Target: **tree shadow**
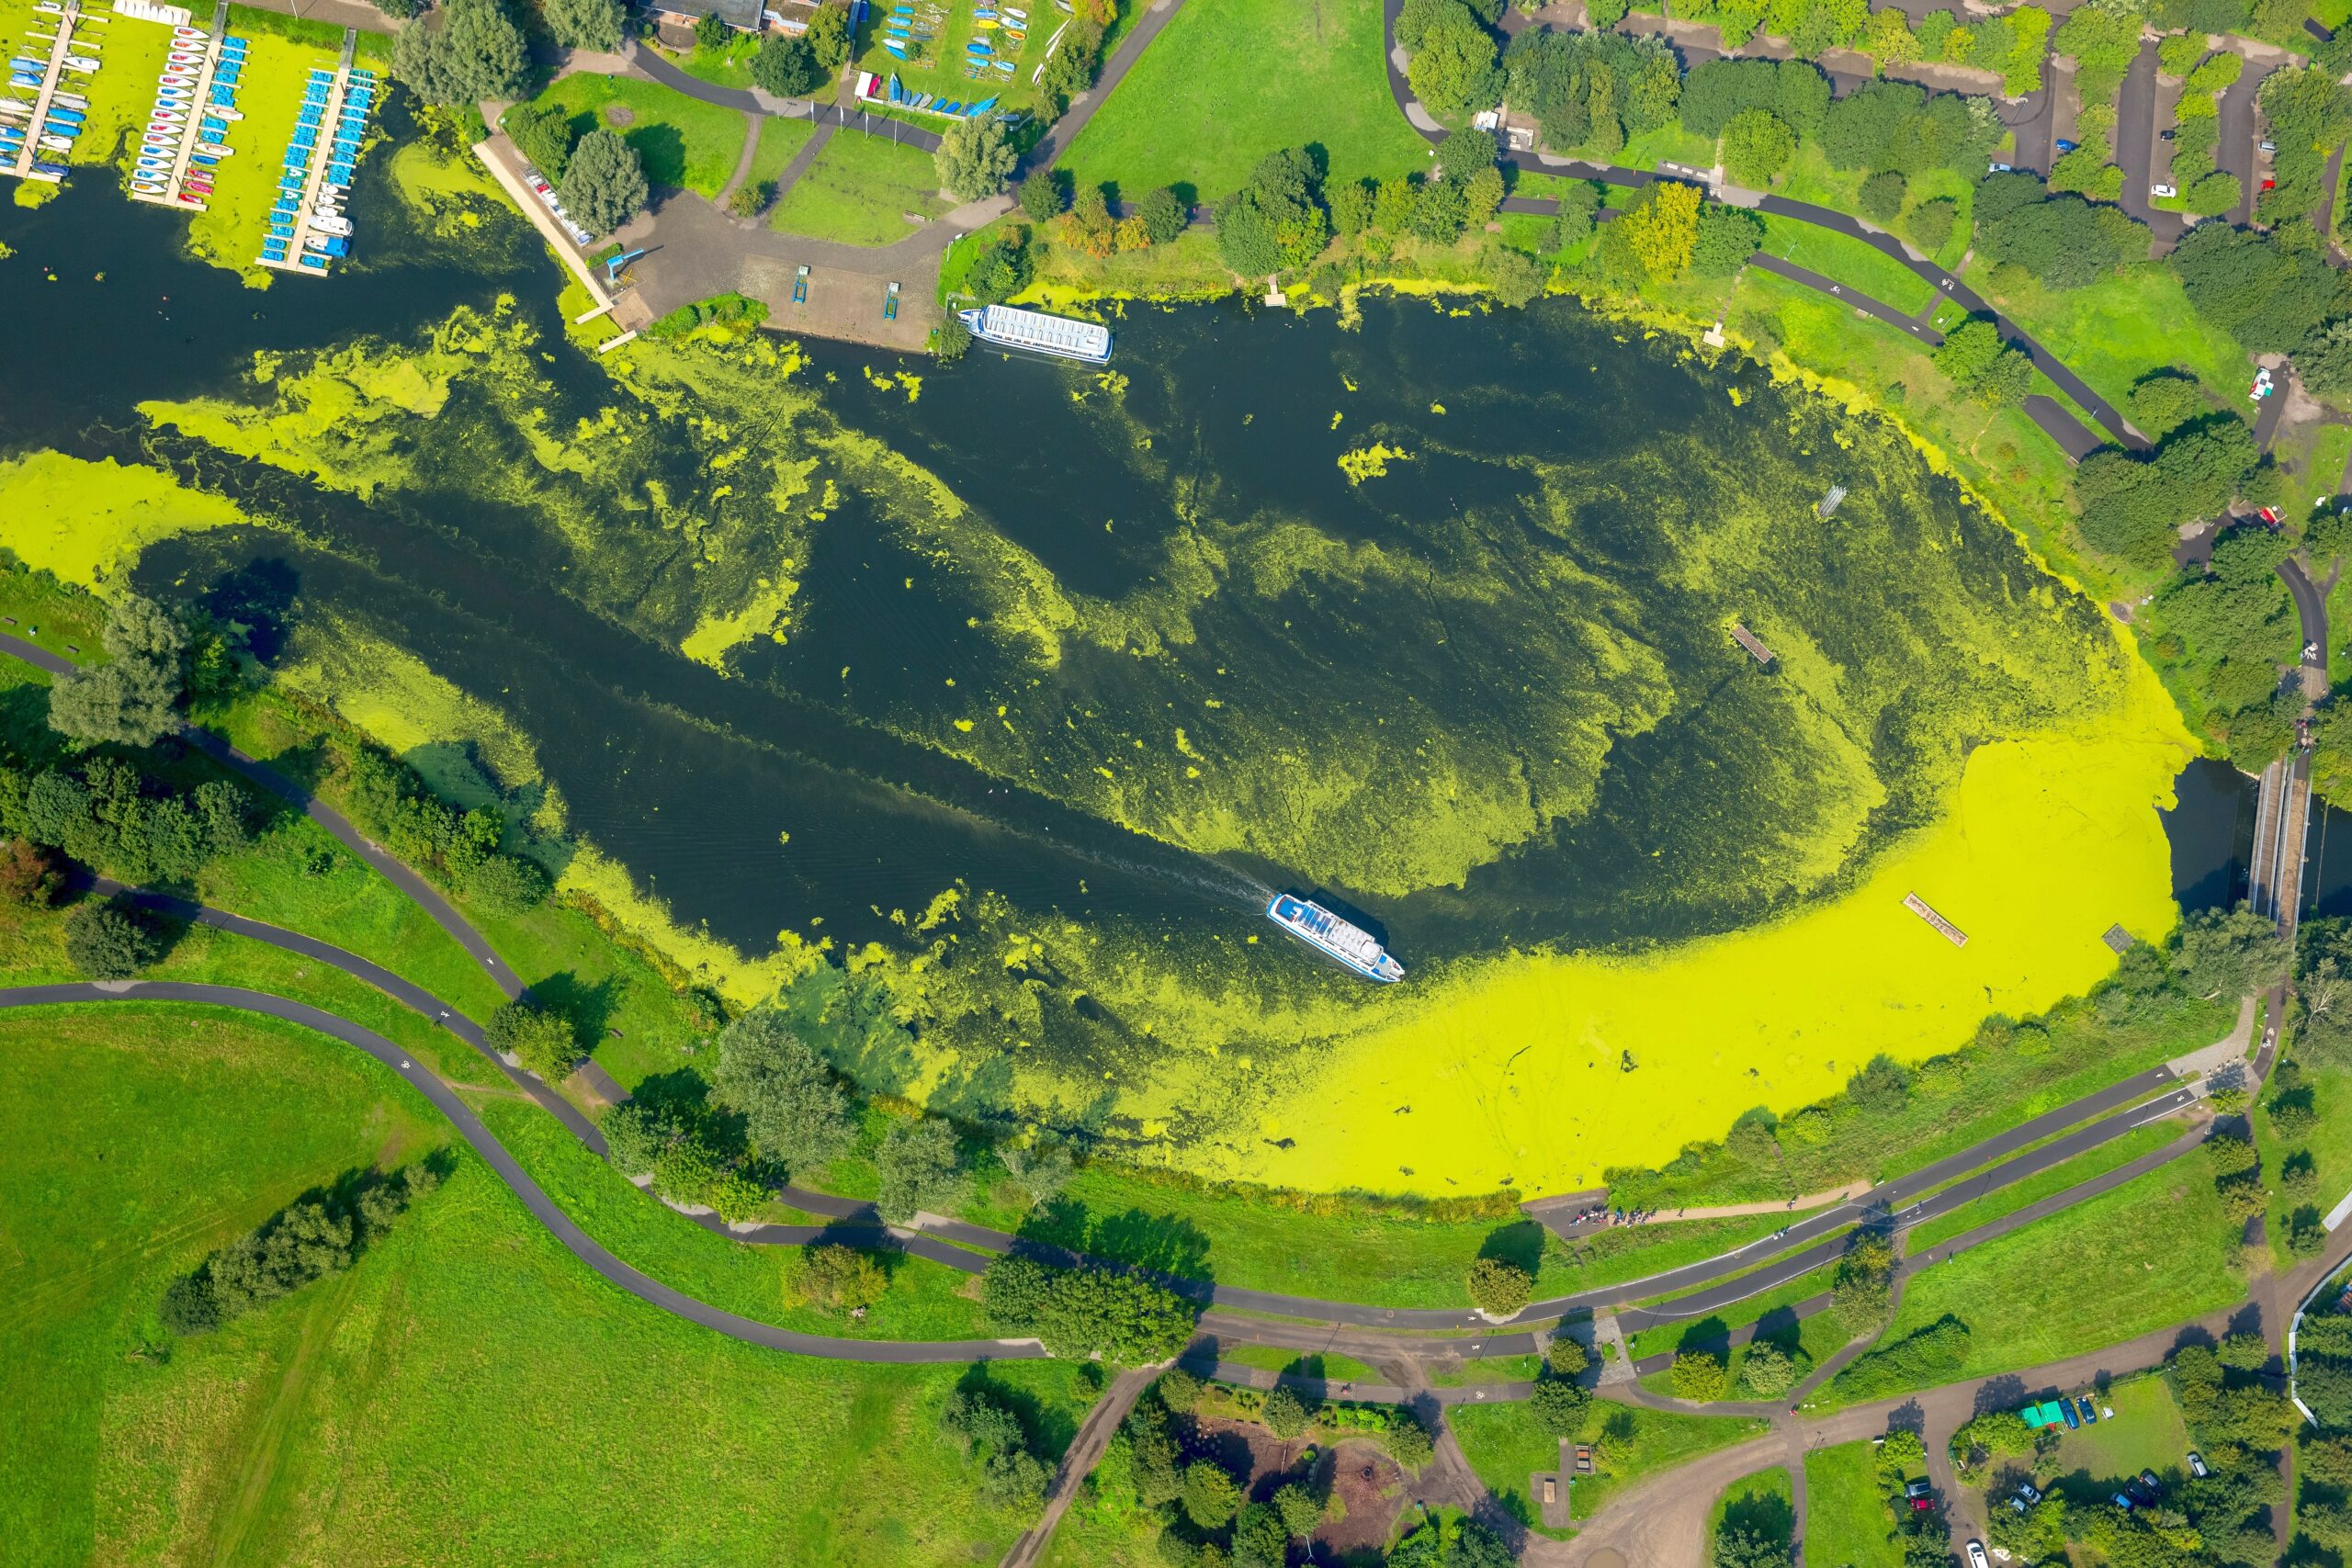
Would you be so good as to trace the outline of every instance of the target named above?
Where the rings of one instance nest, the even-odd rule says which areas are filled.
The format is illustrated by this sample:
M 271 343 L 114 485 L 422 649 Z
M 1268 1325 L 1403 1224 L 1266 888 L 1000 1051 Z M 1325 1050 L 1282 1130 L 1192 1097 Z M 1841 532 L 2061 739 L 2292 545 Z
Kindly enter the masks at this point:
M 285 558 L 273 557 L 254 560 L 218 575 L 198 597 L 198 605 L 215 619 L 241 631 L 247 653 L 265 665 L 274 664 L 283 652 L 296 622 L 295 604 L 300 585 L 300 575 Z
M 1524 1219 L 1508 1224 L 1488 1234 L 1482 1241 L 1477 1256 L 1481 1258 L 1496 1258 L 1519 1268 L 1532 1278 L 1539 1272 L 1546 1240 L 1550 1234 L 1541 1224 L 1532 1219 Z
M 1677 1343 L 1677 1352 L 1702 1352 L 1721 1356 L 1727 1355 L 1731 1341 L 1731 1330 L 1721 1317 L 1712 1315 L 1687 1325 Z
M 1761 1315 L 1755 1324 L 1750 1336 L 1750 1343 L 1771 1343 L 1792 1350 L 1801 1340 L 1802 1320 L 1792 1307 L 1783 1306 L 1771 1309 Z
M 581 1043 L 591 1050 L 604 1039 L 627 987 L 617 976 L 607 976 L 584 983 L 573 971 L 563 970 L 532 984 L 530 997 L 545 1010 L 561 1015 L 571 1022 Z
M 1725 1509 L 1724 1524 L 1726 1529 L 1739 1529 L 1767 1541 L 1785 1542 L 1792 1538 L 1794 1524 L 1793 1509 L 1791 1500 L 1770 1493 L 1756 1492 L 1742 1495 L 1730 1503 Z

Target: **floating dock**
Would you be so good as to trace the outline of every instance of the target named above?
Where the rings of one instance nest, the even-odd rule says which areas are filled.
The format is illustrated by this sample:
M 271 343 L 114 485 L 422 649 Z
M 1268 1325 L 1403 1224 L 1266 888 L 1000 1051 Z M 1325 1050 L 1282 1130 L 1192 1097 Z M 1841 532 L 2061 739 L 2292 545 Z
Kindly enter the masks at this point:
M 306 84 L 302 118 L 288 148 L 279 182 L 280 198 L 272 210 L 272 228 L 256 265 L 285 272 L 324 276 L 330 257 L 347 254 L 350 225 L 342 209 L 377 88 L 376 73 L 354 66 L 357 32 L 347 28 L 339 62 L 334 71 L 313 68 Z
M 220 0 L 210 34 L 195 50 L 179 51 L 187 22 L 171 23 L 168 15 L 144 18 L 175 26 L 175 51 L 199 52 L 203 59 L 193 73 L 168 64 L 159 82 L 159 93 L 174 85 L 172 78 L 194 74 L 176 141 L 166 150 L 169 162 L 150 177 L 136 172 L 130 194 L 132 199 L 189 211 L 205 211 L 207 190 L 192 188 L 191 169 L 210 173 L 218 158 L 202 164 L 195 164 L 208 118 L 225 127 L 222 109 L 235 118 L 234 100 L 246 47 L 245 41 L 226 37 L 229 0 Z M 163 188 L 153 192 L 139 189 L 141 184 L 159 184 Z M 209 177 L 192 182 L 194 186 L 209 186 Z M 159 96 L 155 107 L 162 110 L 166 101 Z M 226 133 L 216 133 L 214 146 Z
M 1957 947 L 1964 947 L 1969 940 L 1966 934 L 1938 912 L 1916 893 L 1907 893 L 1904 900 L 1905 907 L 1924 920 Z
M 78 0 L 39 0 L 33 20 L 36 25 L 45 21 L 55 24 L 58 32 L 51 39 L 28 34 L 28 44 L 48 41 L 48 56 L 36 85 L 28 72 L 19 68 L 12 57 L 9 85 L 13 90 L 34 90 L 29 114 L 19 127 L 15 116 L 0 122 L 19 131 L 0 152 L 0 175 L 59 185 L 66 175 L 65 153 L 49 150 L 46 157 L 40 142 L 45 135 L 76 135 L 82 116 L 72 115 L 73 129 L 51 130 L 51 108 L 69 68 L 85 75 L 78 67 L 69 67 L 69 60 L 96 61 L 96 55 L 75 55 L 75 30 L 96 18 L 84 19 Z

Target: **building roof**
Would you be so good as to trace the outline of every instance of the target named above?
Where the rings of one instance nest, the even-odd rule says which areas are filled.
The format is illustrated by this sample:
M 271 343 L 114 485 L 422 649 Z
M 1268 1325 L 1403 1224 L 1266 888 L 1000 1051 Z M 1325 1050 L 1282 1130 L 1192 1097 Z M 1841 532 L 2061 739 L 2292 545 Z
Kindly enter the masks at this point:
M 762 0 L 648 0 L 651 9 L 673 15 L 697 18 L 705 15 L 715 15 L 730 25 L 746 31 L 759 31 L 763 26 Z

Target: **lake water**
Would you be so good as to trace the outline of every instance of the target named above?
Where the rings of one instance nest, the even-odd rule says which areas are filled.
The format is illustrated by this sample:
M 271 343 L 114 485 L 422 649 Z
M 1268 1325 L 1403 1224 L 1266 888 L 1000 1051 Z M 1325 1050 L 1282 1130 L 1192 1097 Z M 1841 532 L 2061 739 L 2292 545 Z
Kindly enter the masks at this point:
M 2130 681 L 2097 606 L 2061 595 L 2007 535 L 1888 429 L 1563 302 L 1517 313 L 1368 300 L 1356 321 L 1238 307 L 1126 311 L 1110 372 L 978 354 L 956 367 L 814 343 L 790 375 L 747 354 L 645 348 L 625 370 L 569 348 L 547 259 L 513 220 L 451 236 L 408 212 L 377 160 L 362 175 L 362 265 L 260 292 L 175 256 L 171 220 L 84 180 L 39 211 L 0 209 L 1 279 L 31 302 L 0 318 L 0 366 L 41 367 L 0 382 L 0 448 L 155 463 L 266 522 L 153 545 L 135 581 L 172 598 L 265 574 L 281 588 L 269 642 L 334 636 L 409 654 L 526 738 L 571 825 L 695 925 L 754 955 L 786 931 L 909 953 L 955 934 L 966 947 L 903 982 L 934 1039 L 956 1039 L 973 1102 L 1001 1103 L 1044 1059 L 1059 1077 L 1020 1096 L 1093 1118 L 1083 1099 L 1163 1069 L 1161 1038 L 1261 1055 L 1311 1049 L 1412 1008 L 1262 932 L 1269 888 L 1316 890 L 1384 935 L 1419 979 L 1526 952 L 1637 952 L 1745 929 L 1853 892 L 1884 852 L 1946 820 L 1973 749 L 2098 715 Z M 2170 831 L 2185 899 L 2227 883 L 2238 804 L 2226 777 L 2192 768 Z M 2001 829 L 2145 819 L 2145 789 L 2120 784 L 2111 799 L 2003 799 Z M 1247 1098 L 1171 1081 L 1136 1124 L 1173 1106 L 1247 1122 Z M 905 920 L 953 890 L 963 912 L 929 934 Z M 1735 625 L 1771 646 L 1771 666 L 1739 651 Z M 312 394 L 333 419 L 272 419 Z

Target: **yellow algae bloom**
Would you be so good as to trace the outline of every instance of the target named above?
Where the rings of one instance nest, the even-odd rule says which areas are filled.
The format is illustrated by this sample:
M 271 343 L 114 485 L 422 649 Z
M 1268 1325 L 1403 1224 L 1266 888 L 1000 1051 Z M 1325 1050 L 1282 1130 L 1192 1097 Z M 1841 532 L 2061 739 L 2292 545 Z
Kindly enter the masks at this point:
M 162 470 L 112 461 L 90 462 L 55 452 L 41 452 L 17 461 L 0 462 L 0 541 L 29 567 L 48 570 L 65 581 L 96 585 L 130 568 L 149 544 L 181 534 L 238 525 L 250 521 L 232 501 L 186 489 Z
M 2128 710 L 2080 729 L 1990 743 L 1971 754 L 1949 815 L 1886 856 L 1854 893 L 1769 926 L 1638 958 L 1517 957 L 1468 967 L 1437 984 L 1410 1017 L 1336 1045 L 1327 1068 L 1292 1089 L 1288 1109 L 1314 1106 L 1315 1132 L 1297 1127 L 1295 1150 L 1265 1156 L 1257 1179 L 1309 1188 L 1461 1192 L 1510 1184 L 1528 1193 L 1592 1184 L 1609 1166 L 1660 1163 L 1692 1140 L 1719 1138 L 1740 1113 L 1762 1104 L 1783 1115 L 1833 1092 L 1875 1054 L 1916 1062 L 1964 1044 L 1987 1013 L 2032 1014 L 2097 983 L 2116 963 L 2101 936 L 2117 923 L 2142 938 L 2160 938 L 2175 924 L 2167 845 L 2155 807 L 2171 804 L 2170 781 L 2196 750 L 2151 674 L 2141 665 Z M 1968 937 L 1955 945 L 1904 905 L 1915 891 Z

